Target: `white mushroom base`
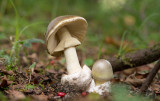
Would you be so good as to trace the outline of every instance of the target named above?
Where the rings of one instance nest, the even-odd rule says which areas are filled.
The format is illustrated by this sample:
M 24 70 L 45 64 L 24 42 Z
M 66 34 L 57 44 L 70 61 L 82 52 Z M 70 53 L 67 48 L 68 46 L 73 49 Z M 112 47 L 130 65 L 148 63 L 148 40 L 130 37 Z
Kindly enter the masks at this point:
M 83 88 L 86 89 L 90 86 L 92 79 L 91 72 L 90 68 L 85 65 L 84 65 L 82 69 L 80 69 L 82 70 L 73 74 L 65 75 L 62 76 L 61 81 L 62 84 L 68 83 L 70 85 L 75 85 L 79 87 L 79 89 Z
M 108 92 L 110 92 L 110 85 L 111 85 L 110 81 L 108 81 L 100 85 L 97 85 L 96 87 L 94 80 L 92 80 L 92 81 L 89 88 L 88 87 L 88 92 L 92 93 L 90 92 L 92 92 L 100 94 L 98 95 L 103 95 L 103 93 Z

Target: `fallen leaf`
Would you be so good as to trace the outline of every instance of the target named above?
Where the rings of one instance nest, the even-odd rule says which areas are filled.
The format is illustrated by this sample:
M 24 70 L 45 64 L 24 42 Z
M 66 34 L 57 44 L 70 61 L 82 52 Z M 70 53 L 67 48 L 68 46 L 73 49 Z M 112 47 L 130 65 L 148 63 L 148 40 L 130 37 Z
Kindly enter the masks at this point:
M 25 96 L 22 92 L 14 90 L 8 90 L 7 93 L 9 94 L 9 98 L 13 100 L 20 100 L 25 98 Z
M 0 84 L 0 88 L 4 89 L 4 88 L 8 87 L 8 84 L 6 79 L 3 79 Z
M 143 65 L 145 66 L 140 66 L 136 68 L 136 72 L 141 74 L 149 72 L 150 68 L 148 65 Z
M 107 36 L 105 39 L 105 41 L 108 45 L 109 44 L 116 46 L 118 49 L 120 47 L 121 43 L 121 42 L 117 40 L 112 37 Z M 123 40 L 122 46 L 125 46 L 129 43 L 127 41 Z
M 37 61 L 38 59 L 38 57 L 36 53 L 32 53 L 34 54 L 28 55 L 29 60 L 30 59 L 32 59 L 32 61 Z
M 105 39 L 106 44 L 107 43 L 115 46 L 118 47 L 120 46 L 120 43 L 116 40 L 114 38 L 110 37 L 107 36 Z
M 137 86 L 141 86 L 142 84 L 145 80 L 146 79 L 140 79 L 136 78 L 135 73 L 131 75 L 126 78 L 125 82 L 129 84 L 133 85 L 137 87 Z
M 13 71 L 9 70 L 9 71 L 2 69 L 0 69 L 0 73 L 2 73 L 6 75 L 13 75 L 14 74 Z
M 145 73 L 141 74 L 142 73 L 136 73 L 135 76 L 137 79 L 142 79 L 147 78 L 147 77 L 149 73 Z
M 34 51 L 38 51 L 40 49 L 41 43 L 32 43 L 32 48 Z
M 42 94 L 40 95 L 32 95 L 33 98 L 37 101 L 48 101 L 48 96 Z
M 123 73 L 126 75 L 130 75 L 134 73 L 136 69 L 134 68 L 129 68 L 131 69 L 127 69 L 123 70 Z
M 156 84 L 152 83 L 151 88 L 151 89 L 155 91 L 156 94 L 160 94 L 160 85 L 158 84 Z

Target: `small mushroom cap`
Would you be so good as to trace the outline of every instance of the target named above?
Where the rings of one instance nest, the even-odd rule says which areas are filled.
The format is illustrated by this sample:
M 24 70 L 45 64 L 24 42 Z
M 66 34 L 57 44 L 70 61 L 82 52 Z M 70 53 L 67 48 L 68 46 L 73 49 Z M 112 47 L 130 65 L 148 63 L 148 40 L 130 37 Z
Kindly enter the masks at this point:
M 85 36 L 88 26 L 87 21 L 82 17 L 70 15 L 65 15 L 67 16 L 60 16 L 52 20 L 48 26 L 47 31 L 45 35 L 46 42 L 47 46 L 47 51 L 48 49 L 49 54 L 57 56 L 58 55 L 62 54 L 62 52 L 65 48 L 72 47 L 74 44 L 76 46 L 82 43 L 79 42 L 82 42 Z M 76 42 L 71 44 L 69 45 L 63 45 L 62 44 L 65 42 L 60 42 L 60 41 L 57 36 L 58 33 L 57 32 L 63 27 L 67 28 L 67 29 L 70 33 L 73 38 L 69 39 L 66 40 L 70 40 L 70 44 L 72 42 Z M 60 43 L 61 45 L 59 45 Z M 70 45 L 71 45 L 72 45 L 71 47 Z
M 111 79 L 112 77 L 113 79 L 113 72 L 111 64 L 109 63 L 110 62 L 104 59 L 99 59 L 101 60 L 96 61 L 93 66 L 92 71 L 92 75 L 95 80 L 95 81 L 104 82 L 105 81 L 106 83 L 106 81 Z

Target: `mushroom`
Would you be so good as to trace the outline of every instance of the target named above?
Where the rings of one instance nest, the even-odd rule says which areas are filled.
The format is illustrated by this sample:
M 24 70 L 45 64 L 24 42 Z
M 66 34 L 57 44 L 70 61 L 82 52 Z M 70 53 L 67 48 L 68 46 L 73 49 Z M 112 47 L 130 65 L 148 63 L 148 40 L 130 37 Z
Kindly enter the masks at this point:
M 58 56 L 62 54 L 64 54 L 66 61 L 66 66 L 68 74 L 69 75 L 63 75 L 61 79 L 61 83 L 63 84 L 68 83 L 71 85 L 77 85 L 80 87 L 89 85 L 92 79 L 91 76 L 91 70 L 85 64 L 81 69 L 77 55 L 75 47 L 79 45 L 80 45 L 84 38 L 88 27 L 87 21 L 82 17 L 70 15 L 65 15 L 67 16 L 60 16 L 51 21 L 49 25 L 48 26 L 47 31 L 45 35 L 46 42 L 47 46 L 48 53 L 54 56 Z
M 110 83 L 109 79 L 110 81 L 113 77 L 113 72 L 112 67 L 109 61 L 108 61 L 104 59 L 99 59 L 101 60 L 96 61 L 93 66 L 92 71 L 92 75 L 93 79 L 90 86 L 88 90 L 90 92 L 95 92 L 100 94 L 101 96 L 103 93 L 104 92 L 109 92 L 110 90 Z

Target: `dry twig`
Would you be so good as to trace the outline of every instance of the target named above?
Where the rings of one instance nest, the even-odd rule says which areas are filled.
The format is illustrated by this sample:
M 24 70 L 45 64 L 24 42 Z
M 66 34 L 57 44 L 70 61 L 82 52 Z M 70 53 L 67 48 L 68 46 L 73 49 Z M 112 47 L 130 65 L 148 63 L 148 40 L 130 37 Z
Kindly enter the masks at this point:
M 160 43 L 157 44 L 150 48 L 142 50 L 139 50 L 132 53 L 129 53 L 125 55 L 118 58 L 116 57 L 114 57 L 110 59 L 107 59 L 110 61 L 113 68 L 114 72 L 119 71 L 126 69 L 135 67 L 140 66 L 151 63 L 159 59 L 160 57 Z
M 149 87 L 153 80 L 158 71 L 159 71 L 160 67 L 160 58 L 152 70 L 149 74 L 145 81 L 140 89 L 140 93 L 141 92 L 147 91 L 145 90 Z

